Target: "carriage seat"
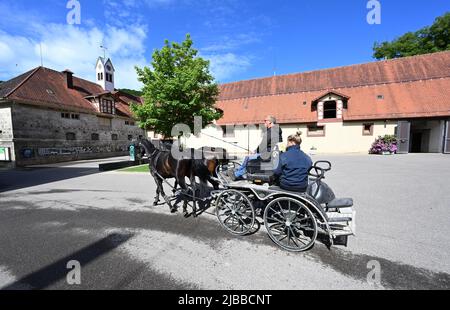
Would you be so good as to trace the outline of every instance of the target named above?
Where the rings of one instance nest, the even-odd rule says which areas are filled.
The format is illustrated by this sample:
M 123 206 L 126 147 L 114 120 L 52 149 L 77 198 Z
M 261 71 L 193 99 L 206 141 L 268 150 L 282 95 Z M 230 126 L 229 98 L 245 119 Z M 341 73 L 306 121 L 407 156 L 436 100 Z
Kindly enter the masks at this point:
M 269 173 L 269 172 L 265 173 L 258 173 L 252 174 L 248 173 L 247 176 L 247 180 L 253 182 L 257 184 L 262 184 L 266 183 L 270 184 L 274 184 L 276 180 L 276 178 L 273 172 Z
M 292 194 L 297 194 L 295 195 L 304 194 L 307 192 L 305 191 L 306 192 L 292 191 L 287 190 L 280 188 L 282 187 L 276 186 L 270 186 L 269 189 L 270 190 L 278 191 L 287 193 Z
M 282 151 L 282 147 L 283 143 L 279 143 L 273 150 L 270 157 L 265 159 L 261 158 L 254 160 L 249 161 L 247 165 L 247 180 L 257 183 L 267 183 L 271 185 L 275 183 L 277 178 L 274 173 L 275 166 L 278 164 L 278 160 Z
M 349 208 L 352 207 L 354 203 L 352 198 L 335 198 L 335 199 L 328 203 L 327 206 L 328 208 L 333 209 Z
M 265 183 L 272 184 L 276 181 L 276 177 L 273 171 L 273 165 L 272 161 L 263 161 L 261 158 L 259 159 L 249 161 L 247 168 L 247 180 L 258 184 Z

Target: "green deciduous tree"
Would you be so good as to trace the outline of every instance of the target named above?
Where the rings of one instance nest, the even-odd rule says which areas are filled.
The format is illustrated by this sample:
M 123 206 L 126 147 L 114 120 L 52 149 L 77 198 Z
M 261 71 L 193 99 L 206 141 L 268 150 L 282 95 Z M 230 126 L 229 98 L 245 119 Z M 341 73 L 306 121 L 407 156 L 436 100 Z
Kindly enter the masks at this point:
M 119 91 L 138 97 L 141 97 L 142 96 L 142 92 L 137 90 L 122 88 L 124 89 L 119 89 Z
M 209 70 L 209 62 L 198 56 L 198 51 L 193 48 L 193 41 L 188 33 L 183 43 L 169 43 L 166 39 L 164 47 L 160 50 L 155 50 L 153 54 L 152 67 L 136 68 L 139 80 L 144 84 L 143 91 L 144 105 L 132 105 L 133 111 L 137 117 L 142 128 L 149 129 L 170 138 L 173 126 L 177 124 L 187 124 L 194 132 L 194 116 L 202 117 L 203 127 L 222 117 L 223 112 L 214 107 L 219 93 L 219 88 Z
M 404 57 L 436 52 L 450 50 L 450 13 L 447 13 L 442 16 L 437 18 L 432 26 L 423 28 L 415 32 L 409 32 L 391 42 L 384 42 L 380 43 L 376 42 L 374 45 L 374 52 L 373 57 L 377 59 L 388 59 Z

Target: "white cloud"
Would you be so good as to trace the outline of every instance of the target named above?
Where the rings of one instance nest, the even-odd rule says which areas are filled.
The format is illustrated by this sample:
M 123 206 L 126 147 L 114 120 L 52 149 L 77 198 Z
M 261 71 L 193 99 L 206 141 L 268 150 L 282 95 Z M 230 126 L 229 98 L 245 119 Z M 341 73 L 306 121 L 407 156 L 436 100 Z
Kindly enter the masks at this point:
M 145 51 L 146 27 L 141 25 L 134 25 L 123 28 L 112 26 L 107 26 L 102 30 L 94 26 L 86 28 L 61 24 L 49 24 L 44 26 L 36 24 L 32 26 L 35 33 L 32 38 L 22 35 L 12 35 L 0 30 L 0 80 L 6 80 L 40 65 L 40 44 L 42 47 L 44 66 L 57 70 L 71 69 L 79 77 L 93 81 L 95 77 L 95 63 L 98 57 L 104 53 L 99 47 L 103 44 L 108 47 L 107 56 L 111 57 L 116 69 L 116 87 L 123 88 L 133 88 L 137 89 L 141 87 L 133 66 L 144 66 L 147 62 L 144 55 Z
M 222 82 L 226 81 L 231 78 L 235 75 L 239 73 L 244 72 L 251 66 L 251 57 L 247 56 L 238 55 L 233 53 L 226 53 L 222 54 L 217 54 L 201 55 L 206 59 L 210 60 L 210 65 L 211 71 L 213 75 L 217 81 Z
M 240 49 L 244 46 L 256 43 L 260 43 L 262 41 L 257 34 L 253 33 L 240 33 L 242 34 L 234 35 L 231 37 L 227 35 L 221 37 L 217 39 L 213 43 L 202 48 L 201 49 L 202 52 L 219 52 L 230 51 Z

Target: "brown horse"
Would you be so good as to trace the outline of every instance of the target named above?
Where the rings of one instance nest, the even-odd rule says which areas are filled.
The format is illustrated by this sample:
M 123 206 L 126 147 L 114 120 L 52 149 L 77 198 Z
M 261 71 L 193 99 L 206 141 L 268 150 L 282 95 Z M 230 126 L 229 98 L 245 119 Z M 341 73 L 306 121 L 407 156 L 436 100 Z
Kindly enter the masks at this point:
M 165 201 L 169 206 L 172 213 L 176 212 L 178 210 L 171 203 L 170 199 L 165 193 L 163 187 L 163 181 L 169 179 L 175 178 L 175 182 L 180 185 L 184 192 L 184 194 L 188 194 L 190 192 L 185 180 L 186 177 L 190 179 L 192 188 L 193 186 L 192 193 L 194 197 L 193 202 L 193 217 L 197 216 L 195 197 L 195 176 L 193 172 L 192 163 L 192 159 L 175 158 L 169 150 L 161 150 L 148 140 L 142 139 L 139 144 L 144 148 L 150 162 L 150 171 L 157 185 L 156 195 L 154 205 L 158 205 L 161 193 Z M 184 199 L 183 212 L 186 217 L 187 215 L 187 199 Z

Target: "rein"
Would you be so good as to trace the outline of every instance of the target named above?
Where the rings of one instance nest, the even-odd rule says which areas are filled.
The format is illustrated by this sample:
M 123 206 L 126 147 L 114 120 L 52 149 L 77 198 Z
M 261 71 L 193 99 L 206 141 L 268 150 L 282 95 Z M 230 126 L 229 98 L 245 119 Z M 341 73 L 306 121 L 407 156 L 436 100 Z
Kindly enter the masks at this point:
M 206 136 L 217 140 L 222 142 L 233 146 L 239 148 L 248 152 L 250 152 L 250 150 L 246 148 L 239 146 L 238 144 L 229 142 L 223 139 L 218 138 L 211 135 L 206 134 L 202 132 L 200 133 Z

